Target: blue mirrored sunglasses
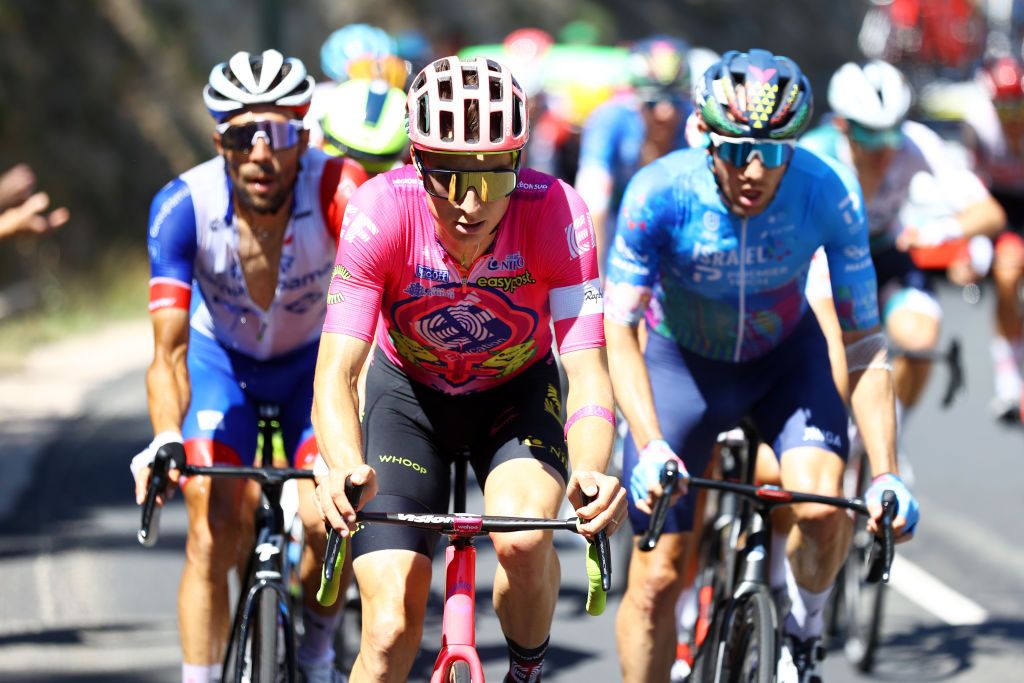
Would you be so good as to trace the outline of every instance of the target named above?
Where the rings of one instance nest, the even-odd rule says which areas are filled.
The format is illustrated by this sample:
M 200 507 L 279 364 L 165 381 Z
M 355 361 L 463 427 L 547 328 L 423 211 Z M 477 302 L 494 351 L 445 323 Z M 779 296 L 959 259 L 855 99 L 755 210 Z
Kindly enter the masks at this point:
M 863 126 L 850 120 L 849 125 L 849 136 L 851 140 L 867 150 L 875 151 L 885 148 L 899 148 L 902 144 L 902 133 L 899 126 L 882 129 L 874 129 Z
M 727 138 L 711 132 L 710 141 L 712 146 L 719 157 L 728 164 L 737 167 L 742 167 L 750 163 L 755 156 L 759 157 L 765 168 L 777 168 L 786 164 L 791 160 L 795 144 L 793 140 L 770 141 L 756 141 L 749 138 Z

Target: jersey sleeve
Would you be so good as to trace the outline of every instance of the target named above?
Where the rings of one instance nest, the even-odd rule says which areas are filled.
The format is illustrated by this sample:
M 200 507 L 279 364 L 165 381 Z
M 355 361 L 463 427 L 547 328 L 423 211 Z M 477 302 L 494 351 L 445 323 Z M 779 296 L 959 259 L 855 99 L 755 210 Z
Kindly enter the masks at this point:
M 980 178 L 970 170 L 967 161 L 956 156 L 936 133 L 922 124 L 907 121 L 904 125 L 904 131 L 921 153 L 925 166 L 924 170 L 934 176 L 940 200 L 953 212 L 960 213 L 972 205 L 987 198 L 988 192 Z
M 551 263 L 549 282 L 549 301 L 556 340 L 560 353 L 604 346 L 603 313 L 603 298 L 598 271 L 596 242 L 592 220 L 583 199 L 566 183 L 558 181 L 549 189 L 543 212 L 545 227 L 539 232 L 546 237 L 542 248 L 544 257 Z
M 662 241 L 659 232 L 666 223 L 666 219 L 677 205 L 673 182 L 661 164 L 656 162 L 639 171 L 628 184 L 620 208 L 616 233 L 608 258 L 605 295 L 605 314 L 611 321 L 632 326 L 638 325 L 646 310 L 657 278 Z
M 327 298 L 327 312 L 323 328 L 324 332 L 346 334 L 368 342 L 372 340 L 386 283 L 387 273 L 399 270 L 393 266 L 397 252 L 396 236 L 400 234 L 400 214 L 386 177 L 379 176 L 358 189 L 349 201 L 343 217 L 336 258 Z
M 158 192 L 151 205 L 148 229 L 148 249 L 151 272 L 149 287 L 149 309 L 151 313 L 165 308 L 178 308 L 188 310 L 190 303 L 194 264 L 197 251 L 197 236 L 196 217 L 190 190 L 186 183 L 178 177 Z
M 358 187 L 368 180 L 368 175 L 361 165 L 350 159 L 335 158 L 329 160 L 325 163 L 322 175 L 319 194 L 322 212 L 327 230 L 337 242 L 340 233 L 344 215 L 348 202 Z
M 839 322 L 844 331 L 868 329 L 879 325 L 876 276 L 869 246 L 867 221 L 859 186 L 850 172 L 830 163 L 831 172 L 824 175 L 819 182 L 815 205 L 815 222 L 823 228 L 823 239 L 832 291 Z
M 611 106 L 599 106 L 587 120 L 581 135 L 579 164 L 574 186 L 593 212 L 600 213 L 607 211 L 613 190 L 617 129 L 616 108 Z

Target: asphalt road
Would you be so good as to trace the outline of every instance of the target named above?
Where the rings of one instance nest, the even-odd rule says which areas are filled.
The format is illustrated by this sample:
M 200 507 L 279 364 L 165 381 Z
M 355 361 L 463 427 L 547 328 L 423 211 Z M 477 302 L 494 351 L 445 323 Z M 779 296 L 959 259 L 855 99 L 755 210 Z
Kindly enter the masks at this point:
M 126 462 L 150 437 L 141 370 L 134 370 L 90 393 L 78 418 L 13 427 L 6 423 L 0 445 L 0 493 L 13 498 L 0 507 L 0 681 L 93 682 L 174 682 L 180 679 L 175 616 L 175 593 L 182 560 L 185 520 L 180 502 L 173 503 L 163 516 L 161 540 L 155 549 L 142 549 L 135 540 L 138 518 Z M 973 306 L 965 303 L 958 289 L 941 292 L 947 315 L 946 336 L 956 335 L 964 345 L 968 392 L 946 411 L 938 406 L 945 370 L 938 368 L 920 408 L 909 420 L 906 446 L 914 468 L 923 517 L 916 540 L 899 548 L 899 558 L 911 562 L 895 568 L 876 679 L 892 681 L 1007 681 L 1024 679 L 1024 524 L 1023 430 L 996 425 L 986 412 L 991 386 L 988 344 L 990 296 Z M 590 618 L 583 612 L 584 582 L 582 547 L 568 533 L 560 542 L 564 581 L 545 677 L 546 681 L 615 681 L 619 679 L 612 628 L 618 598 L 612 595 L 604 617 Z M 507 665 L 504 643 L 488 599 L 493 573 L 493 552 L 485 541 L 478 548 L 478 645 L 490 680 L 500 681 Z M 430 618 L 412 680 L 425 680 L 439 642 L 441 587 L 436 579 Z M 860 680 L 837 650 L 826 661 L 826 679 L 831 682 Z M 31 483 L 11 488 L 14 474 Z

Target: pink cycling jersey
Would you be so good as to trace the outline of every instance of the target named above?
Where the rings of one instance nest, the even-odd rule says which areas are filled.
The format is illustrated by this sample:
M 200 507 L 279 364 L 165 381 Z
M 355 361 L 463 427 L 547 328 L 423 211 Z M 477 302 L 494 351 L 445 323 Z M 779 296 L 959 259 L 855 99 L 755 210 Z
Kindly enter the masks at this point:
M 347 334 L 370 342 L 377 324 L 377 342 L 387 357 L 413 380 L 450 394 L 463 394 L 494 387 L 512 378 L 546 355 L 552 341 L 552 324 L 560 353 L 603 346 L 603 308 L 592 223 L 583 200 L 564 181 L 524 168 L 490 250 L 464 270 L 440 244 L 425 190 L 412 165 L 374 177 L 354 194 L 345 213 L 330 290 L 324 332 Z

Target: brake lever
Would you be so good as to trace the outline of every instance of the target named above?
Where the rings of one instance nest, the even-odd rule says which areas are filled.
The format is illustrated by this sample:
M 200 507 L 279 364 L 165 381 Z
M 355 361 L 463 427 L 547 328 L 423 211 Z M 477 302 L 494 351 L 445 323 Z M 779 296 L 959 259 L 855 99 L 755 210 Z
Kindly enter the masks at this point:
M 606 593 L 610 591 L 611 587 L 611 576 L 612 570 L 610 545 L 607 533 L 603 528 L 596 533 L 592 542 L 595 544 L 598 563 L 601 575 L 602 588 Z M 585 504 L 591 503 L 595 498 L 581 492 Z
M 344 539 L 331 527 L 329 523 L 325 522 L 325 527 L 328 533 L 324 564 L 324 577 L 328 582 L 333 579 L 338 556 L 341 551 Z M 354 485 L 351 481 L 351 477 L 347 477 L 345 481 L 345 495 L 354 510 L 359 503 L 364 485 Z
M 671 493 L 674 489 L 679 476 L 678 463 L 674 460 L 667 460 L 664 464 L 661 472 L 659 482 L 662 488 L 663 494 L 659 496 L 652 511 L 650 524 L 638 543 L 638 549 L 643 552 L 649 552 L 655 548 L 664 527 L 671 498 Z
M 895 492 L 891 490 L 885 490 L 882 495 L 882 534 L 881 538 L 875 537 L 872 546 L 872 551 L 868 557 L 867 574 L 865 580 L 869 583 L 876 583 L 880 581 L 888 583 L 895 551 L 894 535 L 892 526 L 899 509 Z

